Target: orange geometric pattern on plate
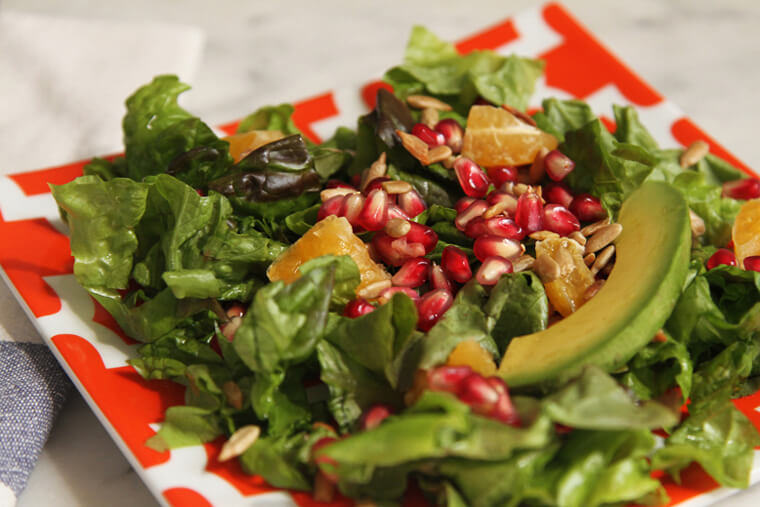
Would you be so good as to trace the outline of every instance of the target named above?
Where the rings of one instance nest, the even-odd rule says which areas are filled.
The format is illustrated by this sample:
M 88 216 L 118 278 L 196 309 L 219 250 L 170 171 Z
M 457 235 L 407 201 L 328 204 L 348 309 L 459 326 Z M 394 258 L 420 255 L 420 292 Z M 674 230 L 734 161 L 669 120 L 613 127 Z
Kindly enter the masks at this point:
M 168 504 L 174 507 L 213 507 L 213 505 L 202 495 L 196 491 L 188 488 L 178 487 L 174 487 L 163 491 L 162 493 Z

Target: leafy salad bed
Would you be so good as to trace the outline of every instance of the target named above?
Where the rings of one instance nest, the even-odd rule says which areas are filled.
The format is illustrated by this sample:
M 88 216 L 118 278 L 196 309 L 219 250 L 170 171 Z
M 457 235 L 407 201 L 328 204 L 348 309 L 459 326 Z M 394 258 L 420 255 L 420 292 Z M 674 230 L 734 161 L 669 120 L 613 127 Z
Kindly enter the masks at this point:
M 235 453 L 244 469 L 277 487 L 329 494 L 331 483 L 350 498 L 391 505 L 399 501 L 412 481 L 437 505 L 545 505 L 588 506 L 623 502 L 664 503 L 666 494 L 651 472 L 663 469 L 674 475 L 695 461 L 721 485 L 746 487 L 759 433 L 730 399 L 755 392 L 760 366 L 760 273 L 725 264 L 707 270 L 706 261 L 730 240 L 731 226 L 742 202 L 723 195 L 723 184 L 746 176 L 710 154 L 684 170 L 678 163 L 681 150 L 661 150 L 630 107 L 614 107 L 616 130 L 611 134 L 584 102 L 548 99 L 532 118 L 538 127 L 554 136 L 575 167 L 564 180 L 572 192 L 593 194 L 613 219 L 627 197 L 645 181 L 665 181 L 677 189 L 706 226 L 704 234 L 694 239 L 686 283 L 660 338 L 644 346 L 620 369 L 609 373 L 591 366 L 564 385 L 509 394 L 517 420 L 509 424 L 483 414 L 446 390 L 424 389 L 409 400 L 419 373 L 441 367 L 460 342 L 474 341 L 498 361 L 512 338 L 544 329 L 554 318 L 540 279 L 530 271 L 504 274 L 495 286 L 483 286 L 473 279 L 459 288 L 451 307 L 427 332 L 417 328 L 418 310 L 412 298 L 401 292 L 367 314 L 354 318 L 342 315 L 360 282 L 361 272 L 349 256 L 323 256 L 303 264 L 296 282 L 268 282 L 266 269 L 317 222 L 321 191 L 329 180 L 350 183 L 385 152 L 389 178 L 410 182 L 428 209 L 413 219 L 435 230 L 440 244 L 426 256 L 439 262 L 443 246 L 456 245 L 476 265 L 470 239 L 454 226 L 455 204 L 464 195 L 453 171 L 438 163 L 424 165 L 404 148 L 396 130 L 407 130 L 400 118 L 404 98 L 416 94 L 434 96 L 453 107 L 440 115 L 464 126 L 472 103 L 506 104 L 523 112 L 543 67 L 539 61 L 478 51 L 463 56 L 422 28 L 414 28 L 403 62 L 384 76 L 402 101 L 379 101 L 375 111 L 359 119 L 356 130 L 340 127 L 331 139 L 319 145 L 308 142 L 293 124 L 290 105 L 262 108 L 240 122 L 239 132 L 273 130 L 286 136 L 235 160 L 227 143 L 198 118 L 178 106 L 177 95 L 189 88 L 172 76 L 160 76 L 128 98 L 124 123 L 125 156 L 109 161 L 94 159 L 85 169 L 85 175 L 52 191 L 70 228 L 77 280 L 113 315 L 126 334 L 144 344 L 132 364 L 145 378 L 174 380 L 186 386 L 185 406 L 170 407 L 160 430 L 147 444 L 159 449 L 199 444 L 256 425 L 261 434 Z M 366 414 L 379 405 L 392 414 L 369 425 Z M 243 316 L 234 335 L 223 333 L 237 307 Z M 666 436 L 660 444 L 651 430 L 663 428 Z M 687 399 L 688 416 L 677 412 Z M 358 234 L 370 242 L 372 231 Z

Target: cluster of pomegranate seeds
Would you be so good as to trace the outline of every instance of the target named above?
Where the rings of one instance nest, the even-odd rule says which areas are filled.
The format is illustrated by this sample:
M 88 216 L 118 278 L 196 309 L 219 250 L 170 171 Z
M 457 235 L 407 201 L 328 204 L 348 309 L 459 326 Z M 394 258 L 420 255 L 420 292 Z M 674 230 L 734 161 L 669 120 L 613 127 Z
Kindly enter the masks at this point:
M 520 418 L 511 401 L 506 385 L 503 380 L 497 377 L 484 377 L 474 371 L 468 366 L 441 366 L 427 371 L 427 386 L 430 390 L 447 392 L 455 395 L 461 401 L 469 405 L 475 413 L 498 420 L 508 425 L 520 426 Z
M 754 178 L 745 178 L 747 179 L 742 179 L 723 183 L 722 190 L 722 194 L 724 197 L 728 197 L 739 200 L 752 200 L 750 199 L 760 198 L 760 179 Z

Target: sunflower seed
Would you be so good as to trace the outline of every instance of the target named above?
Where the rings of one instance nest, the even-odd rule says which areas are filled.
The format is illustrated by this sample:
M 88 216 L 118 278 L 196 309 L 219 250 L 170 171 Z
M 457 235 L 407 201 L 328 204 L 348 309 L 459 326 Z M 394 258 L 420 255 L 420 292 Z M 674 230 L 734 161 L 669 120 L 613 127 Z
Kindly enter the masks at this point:
M 259 437 L 261 432 L 259 427 L 255 425 L 247 425 L 241 427 L 232 434 L 222 447 L 217 459 L 220 461 L 225 461 L 243 454 L 250 446 L 254 444 Z
M 696 238 L 704 234 L 706 229 L 704 220 L 692 210 L 689 208 L 690 224 L 693 239 Z
M 605 267 L 610 261 L 612 257 L 615 252 L 615 245 L 609 245 L 598 253 L 594 262 L 591 268 L 591 273 L 595 275 Z
M 407 97 L 408 105 L 416 109 L 423 109 L 429 108 L 441 111 L 451 111 L 452 107 L 448 104 L 434 97 L 423 95 L 411 95 Z
M 400 138 L 405 149 L 415 158 L 419 161 L 424 163 L 427 159 L 429 148 L 427 144 L 420 138 L 412 134 L 400 130 L 396 130 L 396 133 Z
M 581 229 L 580 233 L 587 237 L 592 235 L 599 229 L 604 226 L 610 224 L 610 220 L 608 216 L 607 218 L 601 220 L 593 223 Z
M 420 122 L 433 129 L 439 120 L 439 113 L 436 109 L 428 107 L 422 110 L 420 117 Z
M 376 161 L 372 163 L 370 167 L 364 171 L 363 171 L 360 185 L 360 189 L 364 190 L 371 181 L 377 178 L 385 176 L 387 170 L 386 159 L 386 153 L 382 152 Z
M 585 253 L 597 252 L 618 238 L 623 228 L 621 224 L 617 223 L 606 225 L 600 228 L 589 238 L 585 247 Z
M 392 218 L 387 221 L 384 229 L 387 234 L 393 238 L 397 238 L 405 236 L 411 229 L 411 224 L 406 220 L 402 218 Z
M 357 292 L 357 296 L 366 299 L 373 299 L 377 297 L 383 290 L 392 286 L 391 280 L 383 280 L 377 281 L 365 286 Z
M 412 188 L 411 184 L 405 181 L 398 180 L 384 181 L 381 186 L 388 194 L 402 194 L 410 191 Z
M 681 155 L 679 159 L 679 163 L 682 168 L 687 168 L 699 162 L 709 151 L 709 144 L 702 140 L 697 140 L 692 143 Z
M 583 300 L 587 301 L 594 297 L 597 294 L 604 284 L 605 280 L 597 280 L 589 286 L 586 290 L 583 295 Z
M 568 235 L 568 238 L 573 240 L 575 241 L 582 246 L 586 246 L 585 245 L 587 241 L 586 237 L 578 231 L 574 231 Z
M 427 159 L 422 165 L 429 165 L 437 162 L 441 162 L 446 160 L 451 157 L 453 153 L 450 147 L 446 145 L 440 145 L 428 150 Z
M 544 230 L 540 230 L 529 234 L 529 237 L 537 241 L 541 241 L 552 238 L 559 238 L 560 235 L 552 231 Z
M 355 193 L 358 193 L 358 191 L 352 188 L 340 187 L 325 189 L 320 192 L 320 198 L 322 202 L 324 202 L 333 197 L 338 196 L 342 196 Z
M 522 255 L 512 260 L 513 272 L 520 272 L 532 269 L 536 259 L 529 255 Z
M 593 253 L 589 253 L 583 258 L 584 262 L 587 266 L 591 266 L 594 262 L 597 256 Z

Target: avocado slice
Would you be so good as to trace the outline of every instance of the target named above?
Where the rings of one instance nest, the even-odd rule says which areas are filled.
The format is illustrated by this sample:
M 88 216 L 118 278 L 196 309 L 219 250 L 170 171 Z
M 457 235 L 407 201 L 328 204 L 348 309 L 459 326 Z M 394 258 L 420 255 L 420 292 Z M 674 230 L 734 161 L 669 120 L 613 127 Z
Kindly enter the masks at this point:
M 618 222 L 623 225 L 623 231 L 616 241 L 616 264 L 603 288 L 576 312 L 545 330 L 513 339 L 506 350 L 498 372 L 511 388 L 526 387 L 550 387 L 577 375 L 584 366 L 591 364 L 612 372 L 622 366 L 641 348 L 648 343 L 670 315 L 682 290 L 688 270 L 691 242 L 690 224 L 687 204 L 679 192 L 665 182 L 647 182 L 629 196 L 621 207 Z

